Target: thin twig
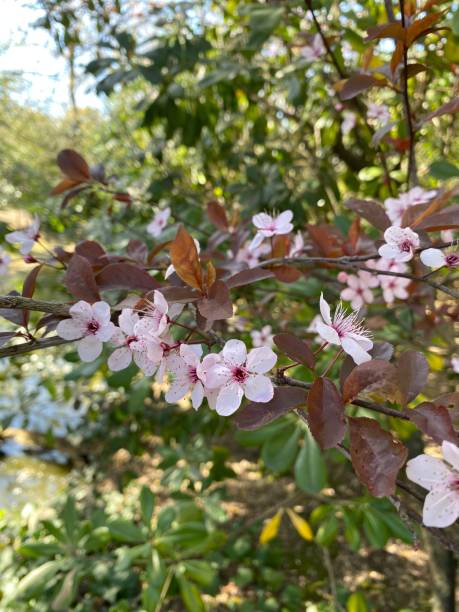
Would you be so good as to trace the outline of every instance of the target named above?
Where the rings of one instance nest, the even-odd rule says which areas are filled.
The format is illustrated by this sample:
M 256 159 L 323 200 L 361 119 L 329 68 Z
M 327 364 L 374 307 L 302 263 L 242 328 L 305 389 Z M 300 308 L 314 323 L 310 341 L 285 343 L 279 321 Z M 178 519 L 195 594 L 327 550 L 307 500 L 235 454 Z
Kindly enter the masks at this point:
M 32 352 L 37 350 L 46 349 L 55 346 L 57 346 L 71 342 L 57 336 L 52 336 L 54 337 L 37 340 L 33 340 L 28 342 L 7 347 L 0 349 L 0 358 L 7 357 L 11 357 Z

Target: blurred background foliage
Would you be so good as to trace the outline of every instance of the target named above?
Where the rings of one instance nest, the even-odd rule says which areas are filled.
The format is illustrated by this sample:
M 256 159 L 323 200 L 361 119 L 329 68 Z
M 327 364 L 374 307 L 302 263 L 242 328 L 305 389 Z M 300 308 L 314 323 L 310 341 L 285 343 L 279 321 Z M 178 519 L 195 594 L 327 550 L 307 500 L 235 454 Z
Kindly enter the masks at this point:
M 133 367 L 115 374 L 108 372 L 105 357 L 84 365 L 70 349 L 53 349 L 52 354 L 17 357 L 10 363 L 0 362 L 0 411 L 5 459 L 0 470 L 6 506 L 0 527 L 1 610 L 147 610 L 325 611 L 330 610 L 428 610 L 430 593 L 426 554 L 412 548 L 420 535 L 402 521 L 388 500 L 375 500 L 363 493 L 342 456 L 333 450 L 321 453 L 306 429 L 291 414 L 255 432 L 240 432 L 205 408 L 196 414 L 185 401 L 174 407 L 162 402 L 159 386 L 139 376 Z M 32 3 L 40 17 L 32 27 L 46 29 L 68 66 L 69 109 L 59 117 L 20 102 L 25 83 L 20 74 L 0 75 L 0 237 L 27 215 L 40 214 L 49 247 L 93 238 L 115 252 L 125 248 L 130 238 L 149 240 L 144 229 L 158 207 L 171 206 L 174 221 L 183 223 L 204 245 L 214 229 L 206 215 L 206 202 L 218 198 L 235 223 L 248 223 L 254 211 L 292 209 L 298 229 L 307 223 L 332 222 L 346 235 L 353 218 L 341 203 L 350 196 L 380 199 L 406 190 L 405 127 L 400 96 L 387 89 L 372 90 L 365 99 L 389 105 L 394 123 L 390 138 L 375 146 L 360 101 L 340 102 L 333 87 L 342 78 L 328 61 L 308 62 L 298 52 L 316 30 L 304 2 L 160 2 L 117 0 L 38 0 Z M 269 282 L 247 289 L 238 299 L 237 316 L 247 323 L 240 337 L 250 344 L 249 331 L 270 322 L 279 332 L 294 319 L 297 333 L 307 334 L 325 278 L 313 275 L 287 286 Z M 459 15 L 455 3 L 444 2 L 449 30 L 433 33 L 412 48 L 412 56 L 429 67 L 409 82 L 415 117 L 419 117 L 449 100 L 457 90 Z M 446 366 L 450 328 L 425 329 L 421 309 L 401 303 L 389 310 L 376 302 L 371 311 L 375 337 L 425 350 L 433 371 L 436 394 L 453 389 L 454 376 Z M 348 75 L 360 69 L 367 46 L 363 41 L 367 28 L 387 21 L 385 3 L 317 1 L 312 3 L 334 51 L 340 73 Z M 75 197 L 64 209 L 48 194 L 60 175 L 54 160 L 59 149 L 72 147 L 93 164 L 102 164 L 118 190 L 130 192 L 130 206 L 97 189 Z M 459 159 L 454 114 L 423 126 L 417 147 L 421 184 L 431 188 L 455 176 L 445 161 Z M 58 279 L 48 272 L 38 291 L 42 299 L 69 300 Z M 1 293 L 20 288 L 26 266 L 13 255 L 13 276 L 0 278 Z M 95 88 L 103 103 L 101 108 L 82 108 L 78 103 L 78 83 Z M 411 425 L 380 418 L 404 440 L 420 449 Z M 394 47 L 387 40 L 377 45 L 372 62 L 388 62 Z M 343 135 L 343 109 L 356 113 L 356 128 Z M 340 293 L 331 275 L 325 276 L 330 292 Z M 172 238 L 176 225 L 165 231 L 164 239 Z M 386 161 L 390 182 L 384 174 L 381 153 Z M 300 369 L 294 377 L 310 380 Z

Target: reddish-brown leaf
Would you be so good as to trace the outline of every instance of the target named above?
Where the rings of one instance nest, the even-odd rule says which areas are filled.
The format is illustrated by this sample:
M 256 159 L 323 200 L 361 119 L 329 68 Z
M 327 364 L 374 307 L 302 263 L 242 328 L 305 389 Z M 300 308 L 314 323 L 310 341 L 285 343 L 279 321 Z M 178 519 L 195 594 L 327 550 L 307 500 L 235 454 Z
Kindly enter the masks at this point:
M 222 231 L 227 232 L 229 227 L 228 219 L 225 210 L 216 200 L 212 200 L 207 203 L 207 212 L 209 219 L 216 227 Z
M 420 19 L 415 21 L 407 28 L 406 35 L 406 46 L 409 47 L 416 40 L 420 37 L 428 33 L 429 33 L 431 27 L 442 18 L 444 12 L 439 13 L 431 13 Z
M 286 386 L 275 388 L 273 398 L 270 402 L 264 403 L 251 402 L 245 407 L 237 412 L 233 418 L 233 420 L 238 428 L 246 430 L 255 430 L 275 420 L 295 407 L 306 403 L 306 395 L 305 391 L 299 388 Z
M 325 224 L 315 225 L 308 224 L 307 228 L 309 235 L 314 243 L 318 248 L 321 254 L 327 257 L 338 257 L 344 254 L 343 246 L 344 242 L 343 238 L 338 229 L 334 226 Z
M 176 273 L 185 283 L 194 288 L 203 291 L 202 273 L 197 248 L 192 238 L 188 233 L 183 226 L 180 226 L 175 237 L 170 246 L 170 257 Z
M 77 182 L 84 182 L 91 179 L 90 169 L 87 163 L 81 155 L 72 149 L 65 149 L 60 151 L 57 157 L 57 163 L 62 172 L 70 179 Z
M 195 302 L 201 299 L 202 295 L 195 290 L 189 287 L 162 287 L 161 291 L 166 299 L 170 303 L 184 303 Z
M 127 253 L 131 259 L 133 259 L 140 263 L 145 263 L 147 258 L 148 252 L 148 247 L 142 240 L 133 239 L 128 242 L 127 248 Z
M 79 254 L 75 253 L 72 257 L 70 261 L 64 278 L 64 282 L 69 292 L 74 298 L 84 300 L 90 303 L 100 300 L 100 296 L 90 262 Z
M 275 335 L 273 339 L 277 347 L 291 359 L 313 370 L 315 366 L 315 358 L 313 353 L 308 344 L 293 334 L 287 333 L 281 333 L 276 335 Z
M 454 205 L 444 209 L 438 213 L 429 216 L 419 223 L 416 227 L 417 230 L 421 230 L 426 232 L 439 231 L 445 229 L 459 229 L 459 205 Z
M 421 125 L 433 119 L 433 118 L 441 116 L 447 114 L 451 114 L 459 112 L 459 96 L 454 98 L 437 109 L 429 113 L 422 117 L 418 123 L 418 125 Z
M 406 404 L 413 400 L 420 392 L 426 383 L 429 371 L 429 367 L 425 357 L 422 353 L 411 350 L 402 353 L 397 361 L 396 368 L 399 382 L 399 386 L 401 394 L 402 402 Z
M 389 227 L 391 223 L 382 205 L 372 200 L 362 200 L 353 198 L 345 201 L 345 206 L 351 210 L 352 210 L 365 219 L 375 227 L 383 231 Z
M 405 446 L 400 442 L 392 438 L 391 434 L 383 429 L 376 420 L 364 417 L 353 417 L 348 419 L 350 435 L 350 451 L 353 467 L 359 479 L 368 489 L 373 496 L 382 497 L 394 494 L 396 486 L 397 475 L 407 458 L 408 452 Z
M 380 342 L 382 343 L 375 342 L 372 349 L 369 352 L 373 360 L 381 360 L 390 361 L 394 351 L 393 346 L 387 342 Z M 351 356 L 347 355 L 342 364 L 340 371 L 340 386 L 343 390 L 344 383 L 354 368 L 357 367 Z
M 66 208 L 70 201 L 80 193 L 84 191 L 90 187 L 87 185 L 83 185 L 85 186 L 77 187 L 68 192 L 64 198 L 62 200 L 60 205 L 61 209 L 62 209 Z
M 386 38 L 391 38 L 395 40 L 403 41 L 405 34 L 404 29 L 399 21 L 392 23 L 388 23 L 375 26 L 371 27 L 367 30 L 367 41 L 372 40 Z
M 308 413 L 308 421 L 311 432 L 321 448 L 324 449 L 336 447 L 343 439 L 345 434 L 346 429 L 344 415 L 344 406 L 340 394 L 331 380 L 319 377 L 314 382 L 308 393 L 307 401 Z
M 0 347 L 1 347 L 12 338 L 15 337 L 16 333 L 15 332 L 5 331 L 4 332 L 0 332 Z
M 290 240 L 288 235 L 279 235 L 274 237 L 273 243 L 272 254 L 272 258 L 282 258 L 287 256 L 289 250 Z
M 400 63 L 402 62 L 404 53 L 404 47 L 403 42 L 397 41 L 396 46 L 391 58 L 390 65 L 392 75 L 395 75 L 397 69 Z
M 226 319 L 231 317 L 233 313 L 233 308 L 228 286 L 222 281 L 217 280 L 213 284 L 208 292 L 208 296 L 203 297 L 198 303 L 197 306 L 200 313 L 203 317 L 211 321 Z
M 101 258 L 105 257 L 106 253 L 104 249 L 98 242 L 90 240 L 86 240 L 78 243 L 75 248 L 75 252 L 79 255 L 85 258 L 92 264 L 100 263 Z
M 161 286 L 157 281 L 146 272 L 143 268 L 131 263 L 123 262 L 119 263 L 112 263 L 103 268 L 96 276 L 97 285 L 102 289 L 133 289 L 146 290 L 157 289 Z
M 258 268 L 254 268 L 252 269 L 242 270 L 228 279 L 226 281 L 227 286 L 231 289 L 274 277 L 274 273 L 270 270 Z
M 436 442 L 440 444 L 445 440 L 458 445 L 458 438 L 453 426 L 452 420 L 447 408 L 441 405 L 436 406 L 433 402 L 423 402 L 411 410 L 406 410 L 405 413 L 412 422 L 424 433 L 432 438 Z
M 23 297 L 32 298 L 35 291 L 37 277 L 43 265 L 40 264 L 32 269 L 27 276 L 23 284 L 22 295 Z M 22 323 L 26 328 L 29 321 L 30 315 L 30 311 L 25 309 L 22 312 Z
M 50 195 L 58 195 L 72 189 L 81 183 L 81 181 L 72 180 L 68 178 L 64 178 L 51 190 Z
M 273 273 L 278 281 L 286 283 L 290 283 L 295 282 L 302 276 L 301 272 L 296 268 L 292 266 L 288 265 L 277 265 L 275 266 L 271 266 L 270 269 Z
M 380 85 L 382 82 L 372 75 L 364 74 L 356 74 L 347 79 L 339 93 L 340 98 L 343 100 L 351 99 L 373 86 Z
M 386 360 L 380 359 L 373 359 L 353 368 L 343 385 L 343 399 L 346 403 L 351 401 L 363 391 L 368 393 L 377 391 L 392 398 L 396 393 L 398 388 L 397 381 L 397 372 L 394 366 Z
M 117 201 L 125 203 L 127 203 L 129 206 L 132 202 L 132 198 L 129 193 L 123 192 L 118 192 L 113 195 L 113 198 Z

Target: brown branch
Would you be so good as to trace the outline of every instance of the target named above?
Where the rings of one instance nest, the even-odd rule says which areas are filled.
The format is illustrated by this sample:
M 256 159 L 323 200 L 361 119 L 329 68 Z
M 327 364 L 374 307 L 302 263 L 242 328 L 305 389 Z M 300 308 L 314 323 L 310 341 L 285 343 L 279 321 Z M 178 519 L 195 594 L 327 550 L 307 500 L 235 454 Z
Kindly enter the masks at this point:
M 58 316 L 69 317 L 69 305 L 32 299 L 20 296 L 12 296 L 8 295 L 6 296 L 0 296 L 0 308 L 29 310 L 34 311 L 54 314 Z
M 72 342 L 54 335 L 53 337 L 39 340 L 33 340 L 28 342 L 7 347 L 0 349 L 0 358 L 7 357 L 11 357 L 35 351 Z

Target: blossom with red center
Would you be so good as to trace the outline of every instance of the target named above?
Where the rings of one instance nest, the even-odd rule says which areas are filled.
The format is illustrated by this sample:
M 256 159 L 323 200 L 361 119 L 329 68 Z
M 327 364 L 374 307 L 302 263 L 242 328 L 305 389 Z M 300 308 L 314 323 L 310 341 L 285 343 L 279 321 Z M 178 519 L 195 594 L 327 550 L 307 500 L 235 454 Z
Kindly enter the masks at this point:
M 144 315 L 136 325 L 136 333 L 142 336 L 153 336 L 158 337 L 166 331 L 168 326 L 168 319 L 169 305 L 161 292 L 155 289 L 154 294 L 153 302 L 148 302 L 146 307 L 143 311 Z
M 396 198 L 387 198 L 384 202 L 387 214 L 393 225 L 400 226 L 401 224 L 404 213 L 412 206 L 426 203 L 437 195 L 437 191 L 433 190 L 427 191 L 417 186 L 407 191 L 409 192 L 401 194 Z
M 271 400 L 274 392 L 273 385 L 269 377 L 263 375 L 273 368 L 277 360 L 276 354 L 268 347 L 253 348 L 248 354 L 245 344 L 239 340 L 232 339 L 227 341 L 219 356 L 209 355 L 203 360 L 203 366 L 207 369 L 206 386 L 214 394 L 208 397 L 210 405 L 215 407 L 217 413 L 223 416 L 228 416 L 234 413 L 239 407 L 244 395 L 251 401 L 265 403 Z
M 381 124 L 385 124 L 389 122 L 391 118 L 390 112 L 387 106 L 383 104 L 379 105 L 374 103 L 369 103 L 367 111 L 367 118 L 375 120 L 381 123 Z
M 293 226 L 291 222 L 293 217 L 293 212 L 290 210 L 286 210 L 276 217 L 273 217 L 266 213 L 260 213 L 253 216 L 252 221 L 258 231 L 250 244 L 249 249 L 253 250 L 260 246 L 264 239 L 272 237 L 276 235 L 283 235 L 288 234 L 293 230 Z
M 250 332 L 253 347 L 261 347 L 266 346 L 270 348 L 273 346 L 273 339 L 272 328 L 270 325 L 266 325 L 260 330 L 254 330 Z
M 6 241 L 12 244 L 19 244 L 20 246 L 19 250 L 21 254 L 28 255 L 39 237 L 40 219 L 36 216 L 35 216 L 31 225 L 21 230 L 14 231 L 7 234 L 5 236 Z
M 326 53 L 326 49 L 322 40 L 320 34 L 315 34 L 312 39 L 311 44 L 305 46 L 301 49 L 300 53 L 304 59 L 310 62 L 314 61 L 322 56 Z
M 182 344 L 179 350 L 179 354 L 174 354 L 170 359 L 168 363 L 168 370 L 172 380 L 170 387 L 165 396 L 166 401 L 173 403 L 178 401 L 184 397 L 191 391 L 192 406 L 196 411 L 202 403 L 205 393 L 205 369 L 201 363 L 201 359 L 203 351 L 201 345 L 188 345 Z
M 112 337 L 116 329 L 115 325 L 111 321 L 110 305 L 102 300 L 91 305 L 91 304 L 81 300 L 72 306 L 69 310 L 71 318 L 61 321 L 56 328 L 57 334 L 61 337 L 67 340 L 80 340 L 77 345 L 77 350 L 82 361 L 88 362 L 92 361 L 98 357 L 102 351 L 103 343 L 109 341 Z
M 459 252 L 442 252 L 440 249 L 430 248 L 421 252 L 420 257 L 421 261 L 427 266 L 433 268 L 447 267 L 452 268 L 459 267 Z
M 447 441 L 442 442 L 442 453 L 447 464 L 442 460 L 426 454 L 420 455 L 408 461 L 406 468 L 406 474 L 409 479 L 429 491 L 424 501 L 423 514 L 423 523 L 428 527 L 444 528 L 453 524 L 459 516 L 459 447 Z
M 166 226 L 172 210 L 168 207 L 164 209 L 157 212 L 153 219 L 147 227 L 147 232 L 154 237 L 159 237 Z
M 340 273 L 337 279 L 347 283 L 347 287 L 341 291 L 340 297 L 344 300 L 349 301 L 354 310 L 359 310 L 363 305 L 372 303 L 374 298 L 371 289 L 377 287 L 379 284 L 378 277 L 367 271 L 359 271 L 357 275 L 352 275 Z
M 156 370 L 160 360 L 154 361 L 148 358 L 147 351 L 147 344 L 144 338 L 136 333 L 135 328 L 140 319 L 139 315 L 130 308 L 123 309 L 118 319 L 119 328 L 117 328 L 110 341 L 114 346 L 118 347 L 110 356 L 108 360 L 108 366 L 113 371 L 119 371 L 128 367 L 133 360 L 140 369 L 148 376 L 152 375 Z
M 402 228 L 395 226 L 391 226 L 385 230 L 384 237 L 386 244 L 382 245 L 378 251 L 381 257 L 388 259 L 393 259 L 398 262 L 406 262 L 412 259 L 416 248 L 418 248 L 420 244 L 419 236 L 409 228 Z
M 368 331 L 363 326 L 362 321 L 358 319 L 358 313 L 354 312 L 347 314 L 341 303 L 337 306 L 332 320 L 329 305 L 321 293 L 320 300 L 320 309 L 323 322 L 319 321 L 316 325 L 317 331 L 322 339 L 331 344 L 341 346 L 343 350 L 353 358 L 354 362 L 358 365 L 367 361 L 371 360 L 371 356 L 368 352 L 374 346 Z

